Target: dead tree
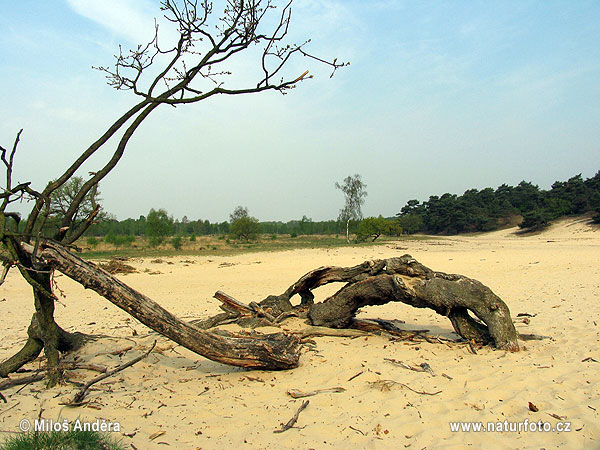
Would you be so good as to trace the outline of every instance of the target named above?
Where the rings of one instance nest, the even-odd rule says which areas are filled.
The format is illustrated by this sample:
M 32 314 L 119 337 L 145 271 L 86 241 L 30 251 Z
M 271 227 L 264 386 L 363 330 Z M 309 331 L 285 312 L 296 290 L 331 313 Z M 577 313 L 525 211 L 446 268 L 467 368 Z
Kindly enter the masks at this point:
M 478 281 L 464 276 L 434 271 L 419 263 L 408 254 L 398 258 L 368 261 L 353 267 L 322 267 L 307 273 L 280 295 L 272 295 L 260 302 L 246 306 L 222 293 L 217 293 L 216 298 L 222 301 L 226 313 L 202 322 L 208 326 L 236 318 L 240 324 L 261 324 L 278 323 L 281 318 L 295 311 L 301 316 L 306 316 L 312 325 L 339 328 L 358 326 L 355 316 L 361 307 L 397 301 L 419 308 L 429 308 L 449 318 L 456 333 L 466 340 L 473 340 L 485 344 L 490 343 L 501 349 L 518 352 L 517 334 L 507 305 L 487 287 Z M 320 303 L 314 303 L 313 289 L 334 282 L 346 283 L 337 293 Z M 290 300 L 296 295 L 300 296 L 300 301 L 295 307 Z
M 0 376 L 5 376 L 36 358 L 43 349 L 47 360 L 48 384 L 53 386 L 59 379 L 59 353 L 79 347 L 86 337 L 79 333 L 67 333 L 54 321 L 54 296 L 51 280 L 54 266 L 67 273 L 75 269 L 59 265 L 46 254 L 56 244 L 68 254 L 68 250 L 84 233 L 94 221 L 99 211 L 99 205 L 83 222 L 74 220 L 84 200 L 117 165 L 134 133 L 152 112 L 162 105 L 177 106 L 200 102 L 211 97 L 221 95 L 238 95 L 274 91 L 283 93 L 311 77 L 308 72 L 291 74 L 285 70 L 293 57 L 303 57 L 331 66 L 332 74 L 346 63 L 329 62 L 311 55 L 306 48 L 310 40 L 298 45 L 286 42 L 291 16 L 291 1 L 278 11 L 270 0 L 228 0 L 223 2 L 223 15 L 215 18 L 212 2 L 204 0 L 163 0 L 160 6 L 166 18 L 178 31 L 178 40 L 167 48 L 158 40 L 159 32 L 158 26 L 153 40 L 128 52 L 119 51 L 114 68 L 98 67 L 107 77 L 109 85 L 120 90 L 131 90 L 140 101 L 119 118 L 60 175 L 41 190 L 32 189 L 31 183 L 12 184 L 14 159 L 22 130 L 18 133 L 11 151 L 0 147 L 6 174 L 6 182 L 0 197 L 0 240 L 2 244 L 3 280 L 10 267 L 16 267 L 33 289 L 35 309 L 28 332 L 28 341 L 17 354 L 0 364 Z M 51 197 L 76 175 L 84 164 L 99 153 L 106 153 L 106 163 L 90 174 L 63 213 L 56 231 L 49 235 L 46 225 L 51 213 Z M 225 83 L 230 72 L 227 64 L 234 56 L 251 48 L 260 49 L 258 61 L 262 74 L 245 86 L 231 88 Z M 24 199 L 32 201 L 33 207 L 24 222 L 19 215 L 6 209 L 13 203 Z M 224 339 L 219 349 L 225 362 L 229 351 L 233 352 L 237 343 Z M 248 358 L 231 356 L 230 364 L 251 365 L 260 355 L 252 355 Z M 293 354 L 293 342 L 280 336 L 280 344 Z M 116 147 L 110 147 L 109 141 L 112 137 L 117 139 Z M 265 29 L 267 22 L 275 24 L 271 29 Z M 269 339 L 265 337 L 265 345 L 271 345 Z M 108 286 L 116 281 L 107 279 Z M 267 19 L 275 13 L 275 20 Z M 195 351 L 204 352 L 199 346 Z M 91 271 L 99 276 L 103 273 Z

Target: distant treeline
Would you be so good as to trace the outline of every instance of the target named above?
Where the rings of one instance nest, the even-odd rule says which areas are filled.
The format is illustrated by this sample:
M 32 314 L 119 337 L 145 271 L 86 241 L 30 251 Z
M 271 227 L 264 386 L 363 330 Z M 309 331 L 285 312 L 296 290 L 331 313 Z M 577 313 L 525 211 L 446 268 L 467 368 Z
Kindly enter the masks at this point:
M 387 220 L 398 225 L 394 230 L 407 234 L 419 233 L 436 234 L 458 234 L 467 232 L 492 231 L 522 219 L 521 228 L 534 229 L 544 227 L 551 221 L 561 216 L 576 215 L 595 211 L 595 221 L 600 222 L 600 170 L 594 177 L 584 180 L 580 174 L 564 182 L 556 181 L 549 190 L 543 190 L 529 182 L 523 181 L 514 187 L 504 184 L 495 189 L 487 188 L 481 190 L 471 189 L 460 195 L 446 193 L 440 196 L 431 196 L 428 201 L 409 200 L 396 216 Z M 345 233 L 345 225 L 335 220 L 315 221 L 303 215 L 301 220 L 260 222 L 260 232 L 264 234 L 308 235 L 323 235 Z M 147 234 L 147 217 L 141 216 L 137 219 L 105 219 L 95 224 L 89 230 L 86 236 L 142 236 Z M 212 223 L 208 220 L 191 220 L 184 217 L 180 220 L 169 219 L 170 231 L 167 235 L 178 236 L 226 235 L 230 232 L 231 222 Z M 360 222 L 352 222 L 351 232 L 360 232 Z
M 600 223 L 600 170 L 594 177 L 584 180 L 580 174 L 571 178 L 567 182 L 556 181 L 549 190 L 540 190 L 538 186 L 524 181 L 513 187 L 503 184 L 496 189 L 486 188 L 481 190 L 471 189 L 460 195 L 446 193 L 441 196 L 431 196 L 428 201 L 409 200 L 397 215 L 399 223 L 405 233 L 452 234 L 481 231 L 492 231 L 512 222 L 516 216 L 524 217 L 519 226 L 526 229 L 540 229 L 557 217 L 595 212 L 594 220 Z
M 260 231 L 265 234 L 308 235 L 318 235 L 337 234 L 341 232 L 341 225 L 334 220 L 316 222 L 305 216 L 301 219 L 286 222 L 276 221 L 260 222 Z M 120 221 L 113 219 L 106 219 L 92 226 L 86 236 L 107 236 L 111 235 L 130 236 L 142 236 L 146 234 L 147 224 L 145 216 L 141 216 L 137 219 L 127 219 Z M 193 235 L 197 236 L 210 235 L 227 235 L 230 231 L 231 223 L 226 221 L 218 223 L 212 223 L 208 220 L 189 220 L 186 216 L 179 220 L 172 220 L 170 235 Z

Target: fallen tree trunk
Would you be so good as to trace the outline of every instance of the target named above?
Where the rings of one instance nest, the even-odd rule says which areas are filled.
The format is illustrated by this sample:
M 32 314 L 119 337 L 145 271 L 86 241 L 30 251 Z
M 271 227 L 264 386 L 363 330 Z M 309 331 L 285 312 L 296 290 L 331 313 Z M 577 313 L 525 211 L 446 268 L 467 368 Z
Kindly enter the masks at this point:
M 272 317 L 294 310 L 303 310 L 312 325 L 339 328 L 353 327 L 355 315 L 362 306 L 379 305 L 394 301 L 402 302 L 418 308 L 429 308 L 449 318 L 456 333 L 466 340 L 474 340 L 483 344 L 492 343 L 498 348 L 518 352 L 517 333 L 512 321 L 507 305 L 487 287 L 478 281 L 464 276 L 433 271 L 419 263 L 408 254 L 398 258 L 368 261 L 353 267 L 321 267 L 306 274 L 279 296 L 271 295 L 258 304 Z M 333 282 L 347 283 L 338 292 L 321 303 L 314 303 L 313 289 Z M 296 294 L 302 298 L 298 306 L 292 306 L 291 299 Z M 221 307 L 232 314 L 233 310 L 225 304 Z M 242 316 L 247 323 L 249 307 Z
M 507 305 L 487 287 L 478 281 L 461 275 L 448 274 L 434 271 L 420 264 L 408 254 L 398 258 L 370 261 L 351 268 L 322 268 L 305 275 L 290 292 L 300 292 L 335 281 L 348 283 L 335 294 L 323 302 L 310 306 L 308 316 L 313 325 L 341 328 L 349 326 L 359 308 L 369 305 L 379 305 L 394 301 L 398 301 L 420 308 L 429 308 L 449 318 L 457 334 L 468 340 L 474 339 L 484 343 L 492 343 L 498 348 L 518 352 L 517 334 Z M 477 320 L 469 315 L 469 311 L 473 313 Z
M 256 369 L 277 370 L 294 368 L 298 365 L 299 355 L 299 339 L 286 333 L 234 335 L 223 331 L 216 333 L 203 330 L 189 323 L 184 322 L 163 308 L 159 304 L 128 286 L 102 269 L 74 255 L 60 245 L 47 241 L 40 244 L 36 257 L 85 287 L 93 290 L 150 328 L 194 352 L 214 361 L 230 365 Z M 23 249 L 30 254 L 35 250 L 29 244 L 22 244 Z

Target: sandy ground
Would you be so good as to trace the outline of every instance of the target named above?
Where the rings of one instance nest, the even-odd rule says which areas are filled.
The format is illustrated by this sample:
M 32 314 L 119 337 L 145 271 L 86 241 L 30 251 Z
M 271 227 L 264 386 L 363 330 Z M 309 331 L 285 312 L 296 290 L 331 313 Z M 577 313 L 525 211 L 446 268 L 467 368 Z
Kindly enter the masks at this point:
M 56 279 L 65 296 L 57 307 L 57 322 L 68 330 L 109 336 L 87 345 L 77 356 L 80 360 L 112 368 L 139 355 L 158 337 L 158 348 L 148 358 L 101 383 L 87 396 L 88 406 L 72 409 L 59 404 L 71 398 L 78 388 L 69 383 L 46 391 L 41 382 L 3 391 L 8 403 L 0 403 L 0 438 L 18 430 L 22 418 L 34 422 L 40 411 L 45 419 L 90 422 L 99 419 L 119 423 L 124 444 L 132 448 L 222 449 L 227 448 L 272 449 L 374 448 L 455 449 L 464 448 L 600 448 L 600 231 L 577 221 L 562 221 L 538 236 L 516 236 L 513 229 L 477 236 L 455 237 L 442 240 L 401 242 L 397 245 L 252 254 L 234 257 L 174 257 L 158 263 L 138 259 L 132 263 L 140 272 L 120 277 L 184 319 L 202 318 L 219 311 L 212 294 L 220 289 L 243 301 L 258 301 L 268 295 L 281 293 L 304 273 L 321 265 L 354 265 L 368 259 L 392 257 L 408 253 L 434 270 L 458 273 L 480 280 L 506 301 L 514 318 L 520 313 L 532 314 L 529 324 L 517 323 L 519 332 L 551 336 L 547 340 L 523 342 L 524 351 L 512 354 L 483 347 L 475 356 L 465 347 L 395 341 L 379 336 L 355 338 L 316 337 L 316 345 L 304 348 L 299 368 L 282 372 L 249 371 L 212 362 L 149 332 L 147 328 L 102 298 L 62 276 Z M 1 338 L 0 358 L 5 359 L 21 347 L 33 309 L 29 290 L 14 270 L 0 289 Z M 441 336 L 454 337 L 449 320 L 434 313 L 397 304 L 366 308 L 360 316 L 404 320 L 406 328 L 425 328 Z M 339 393 L 323 393 L 309 398 L 310 404 L 299 416 L 296 427 L 277 435 L 273 432 L 294 415 L 303 400 L 289 397 L 288 389 L 310 390 L 335 387 L 346 389 Z M 451 431 L 451 422 L 500 422 L 515 427 L 527 420 L 527 430 L 498 432 Z M 531 423 L 541 421 L 554 428 L 561 422 L 569 422 L 569 432 L 533 432 Z M 427 362 L 435 375 L 411 371 L 383 359 L 392 358 L 414 366 Z M 87 370 L 71 371 L 72 380 L 87 381 L 98 374 Z M 381 379 L 404 383 L 381 389 Z M 316 300 L 322 300 L 331 291 L 321 288 Z M 538 412 L 530 411 L 528 402 L 537 406 Z M 27 366 L 35 370 L 39 362 Z

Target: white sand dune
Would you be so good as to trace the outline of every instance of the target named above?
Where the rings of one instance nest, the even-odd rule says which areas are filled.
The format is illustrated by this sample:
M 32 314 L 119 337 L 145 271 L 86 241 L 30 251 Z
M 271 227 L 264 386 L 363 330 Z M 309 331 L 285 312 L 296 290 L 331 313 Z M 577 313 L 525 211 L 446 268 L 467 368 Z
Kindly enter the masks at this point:
M 425 241 L 403 241 L 395 245 L 251 254 L 233 257 L 173 257 L 158 265 L 144 259 L 131 263 L 141 272 L 120 277 L 184 319 L 202 318 L 218 312 L 218 302 L 211 296 L 220 289 L 244 302 L 258 301 L 270 294 L 279 294 L 306 272 L 321 265 L 354 265 L 368 259 L 392 257 L 408 253 L 434 270 L 463 274 L 485 283 L 507 303 L 514 318 L 520 313 L 531 313 L 530 324 L 517 323 L 518 331 L 552 337 L 542 341 L 526 341 L 522 352 L 508 353 L 483 347 L 475 356 L 464 347 L 396 341 L 377 336 L 354 338 L 315 337 L 316 346 L 306 347 L 298 369 L 281 372 L 248 371 L 211 362 L 155 334 L 104 299 L 60 275 L 57 283 L 66 296 L 57 307 L 57 322 L 67 329 L 110 336 L 87 345 L 77 356 L 83 361 L 113 367 L 138 355 L 158 338 L 158 350 L 136 365 L 96 385 L 86 399 L 92 402 L 85 407 L 71 409 L 59 404 L 73 396 L 77 388 L 69 383 L 46 391 L 41 382 L 3 392 L 9 403 L 0 403 L 0 431 L 15 432 L 24 417 L 33 421 L 42 409 L 43 418 L 92 421 L 98 418 L 120 423 L 123 442 L 141 450 L 158 448 L 205 449 L 244 448 L 252 449 L 397 448 L 432 449 L 493 448 L 600 448 L 600 231 L 581 222 L 568 219 L 537 235 L 517 236 L 512 229 L 474 236 Z M 33 306 L 30 291 L 14 270 L 0 289 L 0 313 L 3 319 L 0 359 L 11 356 L 24 341 Z M 432 312 L 399 304 L 365 308 L 360 316 L 405 320 L 407 328 L 427 328 L 434 334 L 453 336 L 450 321 Z M 554 428 L 560 422 L 570 422 L 570 432 L 452 432 L 450 422 L 516 423 L 546 421 Z M 346 391 L 313 395 L 294 428 L 277 435 L 273 432 L 290 419 L 303 401 L 286 395 L 289 389 L 311 390 L 342 386 Z M 436 375 L 414 372 L 385 361 L 389 357 L 415 366 L 426 362 Z M 85 370 L 71 371 L 74 380 L 86 381 L 98 374 Z M 380 380 L 393 380 L 399 383 L 382 390 Z M 316 292 L 319 301 L 332 291 Z M 538 413 L 528 409 L 529 401 L 538 407 Z M 283 327 L 300 326 L 292 320 Z M 161 274 L 143 273 L 146 268 Z

